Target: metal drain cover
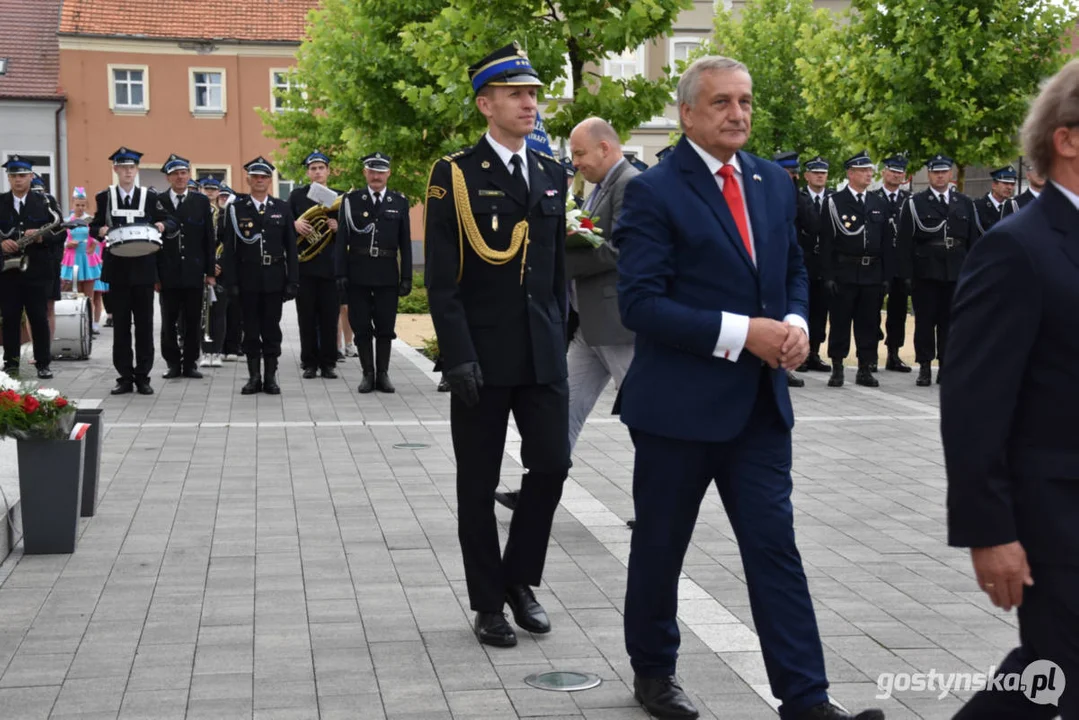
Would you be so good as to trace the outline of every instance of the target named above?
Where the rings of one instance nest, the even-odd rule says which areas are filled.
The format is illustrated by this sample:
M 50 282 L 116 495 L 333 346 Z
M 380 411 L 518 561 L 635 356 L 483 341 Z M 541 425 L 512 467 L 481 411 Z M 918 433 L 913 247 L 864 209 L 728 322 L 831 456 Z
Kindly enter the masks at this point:
M 429 448 L 429 444 L 419 443 L 410 443 L 406 442 L 404 443 L 398 443 L 393 445 L 393 449 L 408 449 L 412 450 Z
M 565 692 L 573 692 L 591 689 L 599 686 L 602 682 L 601 678 L 594 674 L 574 671 L 548 671 L 527 676 L 524 680 L 530 686 L 545 690 Z

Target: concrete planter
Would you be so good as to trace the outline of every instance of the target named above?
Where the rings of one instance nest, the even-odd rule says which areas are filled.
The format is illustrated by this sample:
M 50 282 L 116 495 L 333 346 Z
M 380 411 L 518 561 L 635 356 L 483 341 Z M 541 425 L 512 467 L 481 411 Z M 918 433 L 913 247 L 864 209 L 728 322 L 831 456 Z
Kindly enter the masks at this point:
M 75 423 L 86 423 L 90 425 L 85 437 L 85 455 L 81 501 L 81 517 L 93 517 L 96 511 L 102 445 L 104 432 L 103 423 L 103 409 L 99 408 L 91 409 L 77 409 L 75 413 Z
M 54 554 L 75 552 L 82 494 L 85 447 L 85 438 L 77 440 L 18 440 L 18 457 L 21 513 L 25 554 Z

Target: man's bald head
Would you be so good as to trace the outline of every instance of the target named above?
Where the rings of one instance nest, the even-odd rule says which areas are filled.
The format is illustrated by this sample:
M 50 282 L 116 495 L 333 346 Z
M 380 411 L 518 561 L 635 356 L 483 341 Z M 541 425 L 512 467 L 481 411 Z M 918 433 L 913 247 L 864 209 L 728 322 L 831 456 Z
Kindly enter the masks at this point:
M 570 134 L 570 147 L 572 159 L 575 167 L 592 184 L 600 183 L 610 170 L 622 157 L 621 143 L 617 131 L 606 121 L 597 117 L 590 117 L 579 123 Z

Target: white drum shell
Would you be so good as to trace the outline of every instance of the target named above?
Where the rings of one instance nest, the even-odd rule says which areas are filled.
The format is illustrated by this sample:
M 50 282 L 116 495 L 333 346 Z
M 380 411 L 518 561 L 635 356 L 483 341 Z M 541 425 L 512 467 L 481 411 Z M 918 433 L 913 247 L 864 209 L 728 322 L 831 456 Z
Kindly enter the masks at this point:
M 89 298 L 85 296 L 72 297 L 69 292 L 63 298 L 55 302 L 55 318 L 56 332 L 51 344 L 51 352 L 54 359 L 88 360 L 92 351 L 92 312 Z
M 141 257 L 158 252 L 162 247 L 161 233 L 153 225 L 136 224 L 114 228 L 107 233 L 106 240 L 106 248 L 111 254 L 121 257 Z

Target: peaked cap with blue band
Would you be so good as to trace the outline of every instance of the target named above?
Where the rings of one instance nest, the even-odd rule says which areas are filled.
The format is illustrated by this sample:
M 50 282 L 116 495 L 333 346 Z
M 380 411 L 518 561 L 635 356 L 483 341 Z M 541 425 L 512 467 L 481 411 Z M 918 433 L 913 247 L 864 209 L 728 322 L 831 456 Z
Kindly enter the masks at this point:
M 16 154 L 12 154 L 2 166 L 10 175 L 25 174 L 29 174 L 33 173 L 32 164 L 29 160 L 22 157 Z
M 142 157 L 143 153 L 129 149 L 125 147 L 121 147 L 107 158 L 112 161 L 114 165 L 120 166 L 125 165 L 133 165 L 138 166 Z
M 932 172 L 950 170 L 954 167 L 954 161 L 949 157 L 945 156 L 942 154 L 938 154 L 929 159 L 926 164 L 927 169 Z
M 990 176 L 994 182 L 1010 183 L 1016 183 L 1018 178 L 1018 174 L 1016 169 L 1010 165 L 991 171 Z
M 315 162 L 322 162 L 329 166 L 330 162 L 329 157 L 317 149 L 305 157 L 303 163 L 306 168 Z
M 161 171 L 163 174 L 167 175 L 175 171 L 183 169 L 190 170 L 190 162 L 185 158 L 179 156 L 173 153 L 168 158 L 162 166 Z
M 786 152 L 778 152 L 773 157 L 773 161 L 784 168 L 797 170 L 799 167 L 799 154 L 794 151 L 788 151 Z
M 829 169 L 829 163 L 822 156 L 818 155 L 805 163 L 805 170 L 808 172 L 827 172 Z
M 903 154 L 895 154 L 883 160 L 883 165 L 885 169 L 891 170 L 897 172 L 906 172 L 909 160 Z
M 259 157 L 249 162 L 243 166 L 245 171 L 250 175 L 259 175 L 272 176 L 275 166 L 260 155 Z
M 203 188 L 210 187 L 220 189 L 222 184 L 220 180 L 216 178 L 211 176 L 212 177 L 207 177 L 200 180 L 200 184 Z
M 845 161 L 844 164 L 845 169 L 857 169 L 874 168 L 873 164 L 867 150 L 863 150 Z
M 538 74 L 531 65 L 526 53 L 516 41 L 490 54 L 469 68 L 468 72 L 474 92 L 479 92 L 484 86 L 543 86 Z

